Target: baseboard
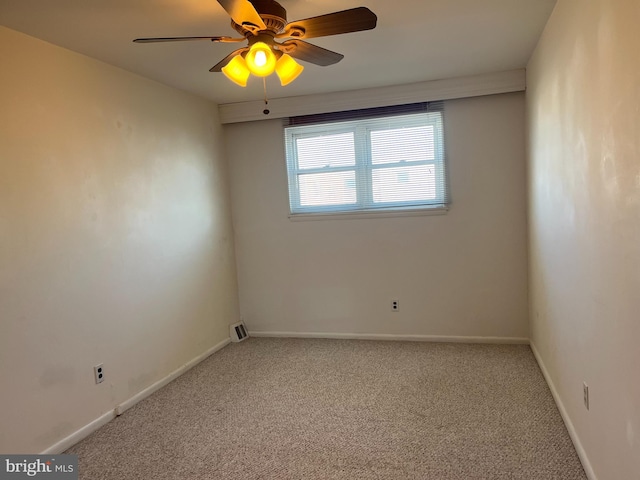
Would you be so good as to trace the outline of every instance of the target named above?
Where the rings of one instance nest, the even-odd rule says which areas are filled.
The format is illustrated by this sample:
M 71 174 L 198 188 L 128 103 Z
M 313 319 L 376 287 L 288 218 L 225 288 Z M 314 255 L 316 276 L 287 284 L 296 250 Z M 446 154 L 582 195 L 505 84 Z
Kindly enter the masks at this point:
M 41 455 L 53 455 L 62 453 L 110 421 L 116 417 L 115 410 L 110 410 L 88 424 L 41 452 Z
M 530 346 L 538 364 L 547 383 L 563 420 L 567 429 L 586 474 L 589 480 L 598 480 L 589 460 L 586 452 L 583 446 L 572 422 L 558 392 L 534 343 L 531 340 Z
M 287 332 L 249 331 L 249 335 L 255 337 L 297 338 L 351 339 L 366 340 L 379 340 L 402 341 L 455 343 L 476 343 L 499 344 L 529 344 L 529 338 L 511 337 L 458 336 L 418 335 L 373 334 L 343 333 L 307 332 Z
M 148 387 L 129 399 L 117 406 L 114 411 L 117 417 L 130 408 L 169 383 L 182 374 L 207 358 L 211 355 L 230 343 L 230 338 L 227 338 L 179 368 L 167 376 Z
M 40 453 L 44 455 L 53 454 L 59 454 L 65 451 L 88 436 L 95 431 L 139 402 L 152 394 L 204 360 L 230 343 L 230 339 L 227 338 L 196 357 L 168 375 L 117 406 L 65 438 Z

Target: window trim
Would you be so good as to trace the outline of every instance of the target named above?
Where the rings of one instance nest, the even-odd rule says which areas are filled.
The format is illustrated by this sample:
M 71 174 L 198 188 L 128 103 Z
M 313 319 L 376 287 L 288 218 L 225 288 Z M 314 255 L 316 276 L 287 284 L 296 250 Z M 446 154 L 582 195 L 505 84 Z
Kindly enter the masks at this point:
M 433 216 L 446 215 L 450 209 L 450 205 L 439 206 L 389 209 L 337 211 L 329 212 L 299 213 L 289 213 L 288 218 L 292 221 L 334 220 L 351 219 L 364 219 L 379 218 L 402 217 L 429 216 Z
M 289 203 L 289 218 L 302 220 L 326 218 L 364 218 L 388 216 L 445 214 L 449 208 L 448 183 L 444 139 L 444 102 L 432 102 L 427 104 L 416 104 L 377 108 L 355 111 L 291 118 L 286 121 L 284 127 L 287 179 Z M 377 130 L 384 130 L 383 125 L 375 125 L 386 118 L 395 118 L 393 127 L 404 128 L 432 125 L 435 131 L 434 160 L 427 160 L 373 164 L 371 150 L 371 134 Z M 421 203 L 417 205 L 415 201 L 375 203 L 371 189 L 374 171 L 386 169 L 420 165 L 434 166 L 435 171 L 436 202 L 430 203 Z M 298 169 L 298 164 L 296 143 L 298 139 L 317 137 L 319 133 L 328 134 L 336 134 L 353 132 L 355 151 L 366 154 L 361 158 L 357 154 L 353 165 L 329 166 L 306 169 Z M 356 189 L 356 202 L 348 204 L 302 207 L 301 202 L 300 188 L 298 179 L 301 174 L 334 173 L 353 170 L 357 184 L 362 188 Z M 439 112 L 439 117 L 426 122 L 424 118 L 417 115 Z M 295 133 L 304 129 L 300 134 Z

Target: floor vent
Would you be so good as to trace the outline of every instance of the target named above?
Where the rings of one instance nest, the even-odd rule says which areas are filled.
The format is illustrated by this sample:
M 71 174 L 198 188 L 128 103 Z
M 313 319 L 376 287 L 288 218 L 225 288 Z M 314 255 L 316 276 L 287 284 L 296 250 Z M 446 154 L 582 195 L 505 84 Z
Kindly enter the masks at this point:
M 244 323 L 240 322 L 230 326 L 230 336 L 232 342 L 239 342 L 244 340 L 249 337 Z

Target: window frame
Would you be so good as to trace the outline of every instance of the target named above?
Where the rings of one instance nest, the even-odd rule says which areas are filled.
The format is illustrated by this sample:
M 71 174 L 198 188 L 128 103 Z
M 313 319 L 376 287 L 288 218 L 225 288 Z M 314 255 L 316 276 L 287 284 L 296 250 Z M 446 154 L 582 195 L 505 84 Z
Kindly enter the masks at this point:
M 409 212 L 420 212 L 431 213 L 435 210 L 446 211 L 448 207 L 448 188 L 444 138 L 444 110 L 442 102 L 434 104 L 418 104 L 408 111 L 395 112 L 378 114 L 380 109 L 319 115 L 321 120 L 313 122 L 313 117 L 305 117 L 304 121 L 297 123 L 291 118 L 284 128 L 285 146 L 290 217 L 340 215 L 402 214 Z M 421 201 L 411 200 L 405 201 L 375 202 L 373 198 L 373 178 L 374 172 L 386 169 L 421 165 L 433 166 L 436 192 L 434 201 Z M 434 131 L 434 158 L 416 161 L 401 161 L 377 164 L 373 164 L 371 137 L 372 132 L 393 129 L 419 127 L 432 127 Z M 356 185 L 356 203 L 315 206 L 301 206 L 300 179 L 302 175 L 339 172 L 353 171 Z M 354 165 L 331 166 L 303 169 L 299 167 L 297 143 L 299 139 L 318 137 L 322 134 L 331 135 L 352 132 L 354 147 Z

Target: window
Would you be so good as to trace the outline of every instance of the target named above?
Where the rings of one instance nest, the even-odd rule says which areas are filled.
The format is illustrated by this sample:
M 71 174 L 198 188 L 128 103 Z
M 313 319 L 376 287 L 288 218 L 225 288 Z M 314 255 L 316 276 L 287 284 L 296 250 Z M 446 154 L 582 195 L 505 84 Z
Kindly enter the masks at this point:
M 390 211 L 446 207 L 447 201 L 443 131 L 443 110 L 441 102 L 291 118 L 284 127 L 289 188 L 291 214 Z

